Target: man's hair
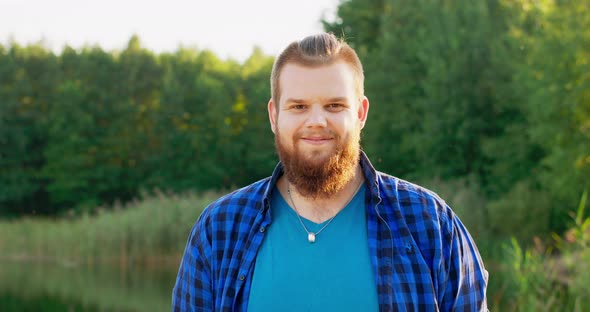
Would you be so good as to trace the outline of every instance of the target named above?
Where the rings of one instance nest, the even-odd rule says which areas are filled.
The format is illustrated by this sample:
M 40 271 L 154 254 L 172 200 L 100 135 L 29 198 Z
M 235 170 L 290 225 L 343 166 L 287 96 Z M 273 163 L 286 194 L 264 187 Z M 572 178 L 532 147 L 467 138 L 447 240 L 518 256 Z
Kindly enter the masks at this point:
M 344 40 L 336 38 L 332 33 L 321 33 L 319 34 L 306 37 L 300 41 L 293 42 L 283 50 L 274 63 L 271 76 L 271 95 L 276 108 L 278 108 L 280 98 L 281 90 L 279 82 L 281 71 L 286 64 L 295 64 L 307 67 L 318 67 L 332 64 L 338 61 L 342 61 L 350 66 L 353 71 L 356 87 L 356 92 L 359 99 L 364 95 L 364 77 L 362 65 L 356 53 Z

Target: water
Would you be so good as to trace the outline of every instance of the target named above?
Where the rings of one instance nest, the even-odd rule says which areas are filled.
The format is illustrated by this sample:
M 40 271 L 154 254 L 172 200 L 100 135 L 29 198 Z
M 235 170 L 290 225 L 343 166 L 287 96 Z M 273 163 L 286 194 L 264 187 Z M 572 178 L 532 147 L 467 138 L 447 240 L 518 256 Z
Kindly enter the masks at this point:
M 0 312 L 6 312 L 41 311 L 45 312 L 64 311 L 68 312 L 73 311 L 118 311 L 170 311 L 171 294 L 175 279 L 177 267 L 174 265 L 145 267 L 109 265 L 76 265 L 71 263 L 39 262 L 20 262 L 0 261 Z

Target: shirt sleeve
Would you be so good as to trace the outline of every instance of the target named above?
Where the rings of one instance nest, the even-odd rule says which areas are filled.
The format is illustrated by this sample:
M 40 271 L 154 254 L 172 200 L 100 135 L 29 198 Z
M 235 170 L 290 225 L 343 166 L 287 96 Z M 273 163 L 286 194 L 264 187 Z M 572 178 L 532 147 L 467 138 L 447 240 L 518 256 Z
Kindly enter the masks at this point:
M 488 273 L 485 269 L 479 252 L 472 238 L 465 227 L 454 213 L 451 212 L 442 223 L 442 254 L 438 279 L 439 287 L 438 300 L 441 311 L 488 311 L 486 297 L 486 291 L 488 279 Z
M 211 251 L 211 245 L 206 230 L 205 221 L 205 216 L 201 215 L 192 230 L 190 235 L 182 258 L 172 296 L 172 312 L 199 311 L 214 311 L 214 303 L 211 279 L 211 267 L 209 262 Z

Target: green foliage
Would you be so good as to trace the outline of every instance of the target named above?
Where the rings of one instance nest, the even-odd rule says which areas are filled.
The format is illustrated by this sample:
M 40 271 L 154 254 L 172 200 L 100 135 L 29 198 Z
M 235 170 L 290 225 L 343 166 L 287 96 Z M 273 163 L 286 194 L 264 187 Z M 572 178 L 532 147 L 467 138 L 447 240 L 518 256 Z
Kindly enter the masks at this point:
M 495 276 L 496 280 L 501 286 L 488 292 L 491 296 L 489 302 L 491 311 L 584 311 L 590 303 L 588 299 L 590 294 L 588 290 L 590 250 L 575 245 L 571 246 L 562 246 L 559 253 L 555 255 L 539 246 L 535 248 L 523 248 L 514 238 L 510 244 L 505 246 L 504 253 L 500 264 L 500 268 Z
M 273 59 L 256 49 L 244 64 L 220 60 L 212 52 L 182 49 L 172 54 L 155 55 L 142 47 L 138 37 L 133 35 L 124 51 L 106 52 L 97 47 L 87 47 L 77 51 L 67 47 L 56 57 L 41 46 L 0 48 L 0 215 L 61 214 L 72 207 L 81 212 L 118 200 L 127 201 L 138 195 L 141 190 L 159 188 L 175 191 L 221 189 L 244 185 L 268 174 L 276 162 L 271 131 L 267 123 L 266 104 L 270 95 L 268 77 Z
M 491 311 L 584 311 L 589 303 L 588 282 L 590 278 L 590 219 L 584 215 L 587 193 L 583 193 L 576 213 L 572 213 L 572 221 L 569 225 L 570 229 L 561 236 L 553 233 L 554 242 L 535 237 L 531 240 L 526 240 L 531 235 L 524 232 L 527 230 L 537 234 L 538 229 L 534 229 L 535 223 L 518 220 L 513 221 L 519 225 L 509 224 L 505 228 L 517 229 L 523 227 L 523 231 L 515 231 L 522 243 L 515 237 L 504 243 L 488 231 L 484 236 L 484 244 L 478 243 L 478 246 L 486 248 L 482 252 L 490 277 L 488 288 L 488 303 Z M 525 194 L 523 201 L 531 198 L 532 192 L 521 185 L 520 190 Z M 535 243 L 527 247 L 530 241 Z M 522 213 L 516 211 L 515 216 Z M 463 193 L 469 190 L 459 190 Z M 534 202 L 528 207 L 534 207 Z M 499 244 L 502 248 L 498 249 Z
M 580 311 L 572 308 L 577 304 L 568 295 L 565 285 L 560 284 L 556 281 L 557 273 L 554 269 L 549 268 L 544 256 L 530 249 L 526 250 L 521 247 L 514 238 L 510 246 L 506 246 L 506 258 L 503 269 L 505 273 L 501 275 L 504 279 L 504 289 L 502 293 L 507 297 L 496 298 L 495 306 L 502 306 L 507 305 L 507 302 L 512 302 L 512 311 Z M 498 311 L 506 311 L 499 307 Z
M 569 206 L 574 206 L 577 202 L 579 194 L 590 184 L 590 41 L 590 17 L 586 13 L 590 8 L 590 1 L 558 1 L 536 7 L 532 15 L 542 15 L 536 21 L 536 26 L 529 31 L 519 33 L 519 38 L 527 45 L 529 52 L 518 73 L 520 81 L 524 81 L 522 91 L 527 93 L 525 105 L 532 125 L 528 130 L 532 141 L 541 146 L 546 152 L 540 163 L 538 172 L 541 183 L 546 186 L 555 197 Z M 564 222 L 568 219 L 566 212 L 562 211 L 554 216 Z
M 156 192 L 156 195 L 146 196 L 139 202 L 135 202 L 125 206 L 115 205 L 112 210 L 102 206 L 92 210 L 93 215 L 87 214 L 77 217 L 73 216 L 73 210 L 68 218 L 54 219 L 42 219 L 24 218 L 16 222 L 0 221 L 0 260 L 30 258 L 45 259 L 67 265 L 69 263 L 79 264 L 100 261 L 130 262 L 136 264 L 147 264 L 151 261 L 173 256 L 176 261 L 176 256 L 182 253 L 191 227 L 204 207 L 220 195 L 213 193 L 200 194 L 188 193 L 181 196 L 171 195 Z
M 500 237 L 507 237 L 514 236 L 520 241 L 531 242 L 534 236 L 548 237 L 552 230 L 552 215 L 553 209 L 559 209 L 553 207 L 549 195 L 544 192 L 535 189 L 524 182 L 518 182 L 503 198 L 492 201 L 488 204 L 489 216 L 488 221 L 490 234 L 491 233 Z
M 46 196 L 44 188 L 45 182 L 38 172 L 44 163 L 43 152 L 46 145 L 46 135 L 44 127 L 48 109 L 53 100 L 53 96 L 56 85 L 54 78 L 58 72 L 56 57 L 40 46 L 35 45 L 25 48 L 14 45 L 8 49 L 0 49 L 0 202 L 5 203 L 2 214 L 18 214 L 35 210 L 44 210 L 38 204 L 43 202 Z

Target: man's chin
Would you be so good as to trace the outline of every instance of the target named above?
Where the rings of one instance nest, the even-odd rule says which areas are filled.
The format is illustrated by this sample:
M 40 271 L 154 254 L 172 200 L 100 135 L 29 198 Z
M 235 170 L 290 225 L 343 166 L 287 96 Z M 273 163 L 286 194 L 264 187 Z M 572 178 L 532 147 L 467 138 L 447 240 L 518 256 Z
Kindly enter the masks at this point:
M 302 159 L 304 164 L 310 167 L 314 167 L 321 168 L 326 165 L 330 162 L 330 158 L 334 156 L 332 153 L 316 151 L 299 158 Z

